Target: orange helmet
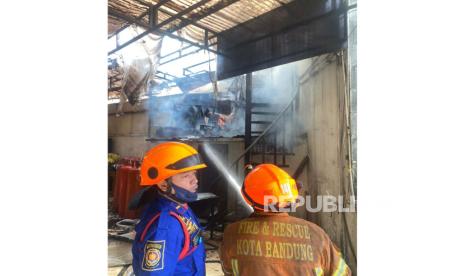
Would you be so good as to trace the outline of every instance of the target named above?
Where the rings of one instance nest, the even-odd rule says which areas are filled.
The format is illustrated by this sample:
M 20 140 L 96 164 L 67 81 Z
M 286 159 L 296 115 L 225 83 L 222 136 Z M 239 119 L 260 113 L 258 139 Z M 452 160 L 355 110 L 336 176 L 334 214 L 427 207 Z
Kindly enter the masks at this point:
M 201 160 L 196 150 L 192 147 L 186 144 L 177 142 L 166 142 L 158 145 L 149 150 L 143 158 L 140 170 L 141 176 L 141 185 L 145 186 L 157 184 L 170 177 L 179 173 L 195 170 L 207 167 Z
M 248 204 L 257 209 L 261 210 L 265 210 L 265 205 L 274 204 L 278 205 L 292 203 L 296 200 L 298 193 L 295 180 L 280 168 L 272 164 L 262 164 L 255 167 L 246 177 L 241 191 L 244 198 Z

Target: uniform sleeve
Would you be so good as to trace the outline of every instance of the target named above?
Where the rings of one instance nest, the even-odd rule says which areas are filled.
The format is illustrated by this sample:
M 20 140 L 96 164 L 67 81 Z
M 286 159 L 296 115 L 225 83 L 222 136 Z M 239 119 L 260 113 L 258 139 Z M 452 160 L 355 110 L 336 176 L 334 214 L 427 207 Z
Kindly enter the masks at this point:
M 229 240 L 230 235 L 228 235 L 228 227 L 227 227 L 224 232 L 223 236 L 223 240 L 218 249 L 219 251 L 219 256 L 224 274 L 227 275 L 233 275 L 233 274 L 230 257 L 228 256 Z
M 327 253 L 328 253 L 327 260 L 328 258 L 327 264 L 327 268 L 324 270 L 327 271 L 324 275 L 339 276 L 351 276 L 352 274 L 350 269 L 346 263 L 340 251 L 334 243 L 327 237 L 328 241 L 328 248 L 329 246 Z
M 181 230 L 181 226 L 178 220 L 167 213 L 162 213 L 159 220 L 155 232 L 148 237 L 144 245 L 143 255 L 141 259 L 140 267 L 140 276 L 169 275 L 173 275 L 177 264 L 179 255 L 182 249 L 182 242 L 184 238 L 184 234 Z

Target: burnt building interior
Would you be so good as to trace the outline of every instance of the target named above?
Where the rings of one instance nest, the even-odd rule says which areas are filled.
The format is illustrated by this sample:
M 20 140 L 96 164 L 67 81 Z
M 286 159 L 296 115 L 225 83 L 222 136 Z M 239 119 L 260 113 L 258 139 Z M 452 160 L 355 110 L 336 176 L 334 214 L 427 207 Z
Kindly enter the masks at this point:
M 109 223 L 109 275 L 130 275 L 131 267 L 130 247 L 140 210 L 128 210 L 129 199 L 140 190 L 138 174 L 141 159 L 146 151 L 162 141 L 182 141 L 197 148 L 208 168 L 198 171 L 200 199 L 191 206 L 206 228 L 205 238 L 207 246 L 207 275 L 223 275 L 216 251 L 225 226 L 249 215 L 250 211 L 244 204 L 239 191 L 249 167 L 264 163 L 272 163 L 284 169 L 301 184 L 300 195 L 314 198 L 319 194 L 343 195 L 356 200 L 356 16 L 357 4 L 354 0 L 108 0 L 108 81 Z M 356 213 L 312 213 L 302 208 L 292 215 L 311 221 L 322 227 L 341 250 L 354 275 L 357 274 Z

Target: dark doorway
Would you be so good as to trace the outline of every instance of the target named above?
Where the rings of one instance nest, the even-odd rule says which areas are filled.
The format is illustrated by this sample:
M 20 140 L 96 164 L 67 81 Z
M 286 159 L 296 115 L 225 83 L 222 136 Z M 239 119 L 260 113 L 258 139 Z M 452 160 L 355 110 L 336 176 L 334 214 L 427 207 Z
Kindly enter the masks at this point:
M 213 162 L 208 156 L 205 152 L 204 144 L 199 144 L 198 151 L 207 167 L 198 171 L 199 186 L 198 191 L 200 193 L 212 193 L 219 197 L 217 200 L 216 206 L 217 208 L 216 213 L 221 213 L 226 212 L 227 204 L 227 188 L 226 180 L 222 174 L 217 168 Z M 228 144 L 209 144 L 210 147 L 219 154 L 220 160 L 228 157 Z M 207 217 L 209 210 L 195 210 L 197 215 L 201 217 Z

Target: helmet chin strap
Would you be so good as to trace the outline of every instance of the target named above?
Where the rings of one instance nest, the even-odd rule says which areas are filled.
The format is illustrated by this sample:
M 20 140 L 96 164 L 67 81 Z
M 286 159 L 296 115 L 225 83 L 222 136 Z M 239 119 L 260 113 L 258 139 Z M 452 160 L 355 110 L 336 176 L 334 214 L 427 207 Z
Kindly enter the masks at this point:
M 163 196 L 179 204 L 183 204 L 186 203 L 182 201 L 175 196 L 174 193 L 173 185 L 174 185 L 171 180 L 171 177 L 165 180 L 167 184 L 167 189 L 168 190 L 164 191 L 158 187 L 159 193 Z
M 197 199 L 197 193 L 194 193 L 180 187 L 173 183 L 171 177 L 167 179 L 166 180 L 166 181 L 168 188 L 166 192 L 163 192 L 164 195 L 170 199 L 178 203 L 182 204 L 194 201 Z
M 174 185 L 170 176 L 168 179 L 166 179 L 167 186 L 168 188 L 166 192 L 168 195 L 172 195 L 174 194 L 173 192 L 173 188 L 172 186 Z

